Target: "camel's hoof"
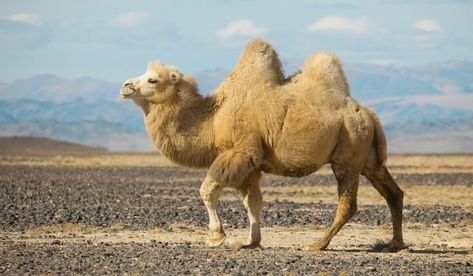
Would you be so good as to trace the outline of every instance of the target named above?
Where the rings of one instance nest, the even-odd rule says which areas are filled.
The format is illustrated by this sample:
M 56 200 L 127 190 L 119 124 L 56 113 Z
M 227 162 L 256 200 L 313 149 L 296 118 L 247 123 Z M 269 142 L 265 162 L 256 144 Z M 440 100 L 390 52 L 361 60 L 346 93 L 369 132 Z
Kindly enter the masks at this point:
M 215 247 L 219 246 L 225 241 L 226 237 L 225 233 L 217 232 L 212 232 L 209 237 L 206 241 L 206 245 L 209 247 Z
M 318 242 L 315 243 L 306 245 L 304 248 L 305 251 L 322 251 L 326 249 L 328 245 Z
M 253 242 L 249 241 L 251 242 L 238 242 L 233 245 L 234 248 L 238 250 L 245 249 L 262 249 L 262 245 L 261 247 L 260 242 Z

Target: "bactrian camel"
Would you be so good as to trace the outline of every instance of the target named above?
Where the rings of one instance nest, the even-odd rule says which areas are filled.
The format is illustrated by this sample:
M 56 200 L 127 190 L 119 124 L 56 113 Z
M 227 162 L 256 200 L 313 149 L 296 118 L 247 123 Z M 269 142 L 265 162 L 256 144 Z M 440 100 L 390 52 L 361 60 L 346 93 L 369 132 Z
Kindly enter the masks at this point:
M 145 73 L 124 83 L 121 90 L 121 98 L 132 99 L 143 111 L 147 131 L 153 143 L 162 154 L 172 161 L 182 166 L 209 168 L 208 173 L 199 191 L 209 214 L 209 232 L 206 245 L 213 247 L 221 245 L 226 237 L 217 209 L 219 196 L 223 188 L 229 187 L 240 190 L 250 223 L 249 241 L 241 247 L 252 248 L 259 246 L 261 240 L 260 225 L 260 215 L 262 207 L 262 196 L 259 185 L 262 172 L 284 176 L 299 177 L 311 174 L 329 162 L 338 183 L 339 202 L 333 222 L 320 240 L 306 246 L 306 250 L 324 250 L 333 237 L 357 211 L 357 193 L 360 174 L 366 176 L 375 188 L 386 200 L 392 216 L 393 228 L 393 238 L 386 250 L 397 251 L 403 248 L 402 225 L 403 192 L 394 181 L 385 165 L 387 157 L 386 140 L 383 129 L 375 113 L 352 98 L 341 64 L 335 55 L 322 53 L 309 57 L 299 72 L 293 76 L 285 78 L 279 58 L 272 46 L 262 40 L 255 40 L 247 45 L 231 73 L 215 91 L 206 97 L 199 94 L 198 85 L 193 77 L 181 74 L 177 68 L 157 62 L 150 62 Z

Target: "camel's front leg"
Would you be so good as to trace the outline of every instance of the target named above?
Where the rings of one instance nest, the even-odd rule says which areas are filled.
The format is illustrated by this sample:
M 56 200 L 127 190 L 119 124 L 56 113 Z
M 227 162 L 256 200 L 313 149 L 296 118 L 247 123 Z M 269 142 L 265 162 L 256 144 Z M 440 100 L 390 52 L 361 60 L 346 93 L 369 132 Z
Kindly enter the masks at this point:
M 218 213 L 217 209 L 218 203 L 218 199 L 223 187 L 214 180 L 208 176 L 207 176 L 203 182 L 200 189 L 200 193 L 203 200 L 207 209 L 209 216 L 209 234 L 208 238 L 206 242 L 209 247 L 214 247 L 218 246 L 222 244 L 226 238 Z
M 254 164 L 249 155 L 236 151 L 226 151 L 218 156 L 210 167 L 208 174 L 202 185 L 200 192 L 209 213 L 209 237 L 207 241 L 207 244 L 212 247 L 222 244 L 226 237 L 219 218 L 217 210 L 217 204 L 219 195 L 224 187 L 240 188 L 245 179 L 248 179 L 250 173 L 254 168 Z M 259 235 L 259 214 L 258 217 L 258 231 L 254 233 Z M 254 197 L 253 192 L 251 197 Z M 253 206 L 251 203 L 249 206 Z
M 250 173 L 243 183 L 242 187 L 240 188 L 243 198 L 243 202 L 247 210 L 250 223 L 250 229 L 249 240 L 240 244 L 240 248 L 255 248 L 260 246 L 261 237 L 260 226 L 260 217 L 262 206 L 262 196 L 261 191 L 259 185 L 259 181 L 261 176 L 261 172 L 255 171 Z

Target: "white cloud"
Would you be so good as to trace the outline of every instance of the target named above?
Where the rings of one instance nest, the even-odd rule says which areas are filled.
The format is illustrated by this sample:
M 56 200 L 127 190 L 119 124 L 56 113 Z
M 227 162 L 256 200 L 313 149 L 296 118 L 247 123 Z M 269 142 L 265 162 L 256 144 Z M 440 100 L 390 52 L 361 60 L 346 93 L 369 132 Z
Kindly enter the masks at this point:
M 425 32 L 434 33 L 442 32 L 443 30 L 442 26 L 437 22 L 435 20 L 427 19 L 422 19 L 424 20 L 420 20 L 414 23 L 414 27 L 417 29 Z
M 363 17 L 356 19 L 351 19 L 343 17 L 335 16 L 327 16 L 315 22 L 308 27 L 308 30 L 312 32 L 325 31 L 337 31 L 356 34 L 361 34 L 367 31 L 368 23 L 367 18 Z
M 116 17 L 114 21 L 115 25 L 119 27 L 134 27 L 142 25 L 148 22 L 150 18 L 150 13 L 146 12 L 131 12 L 127 13 L 121 14 L 117 16 Z
M 23 13 L 17 13 L 19 14 L 15 14 L 4 17 L 3 19 L 13 22 L 17 22 L 30 25 L 41 25 L 44 23 L 41 17 L 37 15 L 33 14 Z
M 252 21 L 243 19 L 245 20 L 240 20 L 229 23 L 225 28 L 221 29 L 216 32 L 217 36 L 224 38 L 235 37 L 256 37 L 265 35 L 269 31 L 264 27 L 256 27 Z

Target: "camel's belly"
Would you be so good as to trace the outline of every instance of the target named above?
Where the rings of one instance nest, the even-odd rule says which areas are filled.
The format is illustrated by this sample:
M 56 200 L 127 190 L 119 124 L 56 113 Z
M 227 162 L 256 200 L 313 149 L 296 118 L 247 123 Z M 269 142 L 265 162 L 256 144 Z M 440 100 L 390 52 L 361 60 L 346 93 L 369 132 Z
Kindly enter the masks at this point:
M 320 141 L 305 139 L 300 139 L 296 136 L 284 143 L 279 143 L 277 147 L 268 150 L 262 164 L 262 170 L 268 173 L 287 176 L 300 177 L 308 175 L 318 170 L 322 166 L 330 162 L 333 150 L 336 145 L 336 141 L 329 139 Z
M 284 176 L 297 177 L 301 177 L 309 175 L 318 170 L 321 167 L 318 165 L 296 166 L 286 166 L 282 164 L 277 164 L 269 162 L 263 162 L 262 166 L 262 170 L 266 173 L 267 173 Z

